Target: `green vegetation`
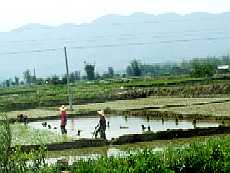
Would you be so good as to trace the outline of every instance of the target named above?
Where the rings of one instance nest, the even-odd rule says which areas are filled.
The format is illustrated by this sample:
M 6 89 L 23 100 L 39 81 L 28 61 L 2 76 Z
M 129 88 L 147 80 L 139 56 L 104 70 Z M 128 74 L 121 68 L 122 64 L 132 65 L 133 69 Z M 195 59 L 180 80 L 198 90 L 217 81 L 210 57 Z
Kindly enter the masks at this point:
M 194 59 L 188 62 L 184 62 L 179 65 L 146 65 L 134 59 L 127 68 L 127 75 L 133 77 L 125 78 L 115 74 L 112 67 L 108 68 L 108 73 L 101 77 L 95 73 L 95 66 L 87 63 L 85 67 L 88 81 L 78 80 L 80 76 L 79 72 L 71 73 L 70 78 L 71 83 L 70 87 L 73 97 L 74 111 L 70 113 L 79 113 L 94 111 L 100 109 L 120 111 L 131 110 L 135 112 L 138 108 L 143 115 L 146 111 L 155 111 L 155 107 L 159 108 L 157 111 L 164 112 L 186 114 L 193 114 L 229 116 L 230 97 L 230 78 L 227 76 L 217 77 L 213 77 L 218 65 L 229 64 L 229 57 L 222 57 L 222 59 L 211 58 L 203 59 Z M 82 160 L 74 162 L 73 165 L 69 165 L 57 163 L 49 166 L 45 163 L 46 153 L 45 144 L 57 142 L 70 141 L 68 137 L 52 133 L 48 130 L 36 130 L 24 125 L 16 124 L 10 125 L 6 115 L 2 114 L 0 118 L 0 173 L 13 172 L 17 173 L 26 172 L 60 172 L 63 170 L 68 170 L 72 173 L 83 172 L 174 172 L 197 172 L 201 173 L 210 172 L 230 172 L 230 136 L 215 137 L 207 141 L 188 143 L 179 146 L 173 145 L 163 151 L 156 152 L 151 149 L 143 149 L 118 157 L 101 157 L 97 159 Z M 0 103 L 1 109 L 8 112 L 10 118 L 16 118 L 19 113 L 27 114 L 29 118 L 53 116 L 58 116 L 58 107 L 63 104 L 68 104 L 67 88 L 66 83 L 67 79 L 65 75 L 61 79 L 55 75 L 48 79 L 39 81 L 36 76 L 32 76 L 29 70 L 25 70 L 24 75 L 26 85 L 20 85 L 19 79 L 15 77 L 15 87 L 11 87 L 10 80 L 6 81 L 6 88 L 0 88 Z M 39 148 L 28 153 L 23 152 L 17 145 L 31 145 L 30 144 L 43 145 Z
M 141 76 L 142 73 L 141 64 L 138 60 L 135 59 L 131 61 L 129 66 L 127 67 L 126 72 L 128 76 Z
M 228 54 L 227 56 L 217 57 L 198 58 L 194 58 L 188 61 L 184 61 L 181 63 L 174 63 L 154 64 L 144 64 L 140 62 L 142 61 L 137 61 L 136 59 L 132 60 L 128 66 L 127 65 L 126 74 L 129 76 L 157 76 L 182 75 L 190 75 L 194 77 L 209 77 L 213 76 L 216 72 L 218 66 L 221 65 L 229 65 L 230 63 L 230 58 Z M 229 73 L 228 69 L 226 72 Z
M 148 149 L 133 152 L 135 151 L 130 152 L 129 156 L 123 157 L 102 157 L 98 159 L 94 160 L 81 160 L 76 162 L 71 166 L 63 168 L 61 169 L 65 170 L 69 170 L 74 173 L 83 172 L 112 172 L 116 173 L 125 172 L 169 172 L 173 173 L 192 172 L 196 172 L 207 173 L 205 172 L 216 173 L 229 172 L 230 166 L 229 158 L 230 154 L 230 148 L 229 144 L 230 140 L 229 136 L 224 136 L 210 139 L 206 141 L 200 142 L 194 142 L 190 144 L 181 146 L 171 146 L 167 148 L 162 152 L 153 152 L 152 150 Z
M 85 66 L 85 70 L 87 74 L 87 79 L 90 80 L 95 80 L 95 65 L 90 64 L 86 64 Z
M 201 114 L 205 115 L 220 116 L 230 116 L 229 108 L 230 106 L 230 102 L 225 102 L 227 103 L 215 103 L 203 105 L 191 105 L 186 107 L 168 108 L 165 110 L 183 114 Z
M 194 63 L 192 66 L 192 70 L 191 75 L 194 77 L 209 77 L 213 76 L 215 72 L 215 68 L 211 65 L 213 64 L 207 63 Z
M 12 144 L 13 146 L 18 145 L 39 145 L 52 143 L 63 142 L 71 141 L 71 138 L 66 136 L 56 134 L 48 130 L 39 130 L 31 128 L 28 126 L 27 126 L 20 124 L 16 124 L 14 125 L 10 125 L 11 132 L 12 136 Z
M 165 97 L 150 97 L 146 98 L 142 98 L 130 100 L 120 100 L 103 103 L 93 103 L 81 105 L 73 105 L 74 110 L 73 112 L 67 111 L 70 113 L 76 113 L 79 117 L 82 113 L 86 113 L 90 111 L 95 111 L 100 109 L 120 111 L 136 109 L 141 109 L 149 107 L 149 108 L 160 107 L 159 111 L 170 111 L 180 113 L 186 113 L 184 112 L 192 113 L 192 111 L 196 111 L 197 114 L 201 110 L 200 114 L 204 114 L 207 115 L 211 113 L 208 107 L 212 107 L 212 115 L 228 115 L 228 107 L 229 103 L 227 102 L 220 104 L 216 104 L 213 102 L 222 102 L 230 100 L 230 97 L 214 98 L 183 98 L 171 97 L 173 98 Z M 7 113 L 9 118 L 15 118 L 21 113 L 28 115 L 29 118 L 40 118 L 48 116 L 59 116 L 58 107 L 49 107 L 51 108 L 37 109 L 31 109 L 15 111 L 11 111 Z M 195 104 L 206 104 L 208 105 L 197 106 Z M 170 105 L 176 106 L 178 107 L 169 108 Z M 201 108 L 196 110 L 197 107 Z M 185 107 L 180 107 L 184 105 Z
M 108 108 L 114 110 L 118 110 L 137 109 L 142 109 L 148 107 L 159 107 L 163 109 L 165 107 L 169 105 L 172 105 L 180 107 L 182 105 L 189 106 L 193 104 L 198 104 L 209 103 L 211 104 L 212 102 L 229 100 L 229 98 L 179 98 L 157 97 L 149 97 L 147 98 L 143 98 L 131 100 L 121 100 L 110 102 L 102 103 L 98 103 L 82 105 L 78 105 L 75 107 L 77 111 L 78 110 L 93 110 L 104 109 Z M 177 109 L 176 107 L 175 110 Z
M 116 173 L 127 172 L 133 173 L 138 172 L 168 172 L 172 173 L 193 172 L 199 172 L 204 173 L 208 172 L 213 173 L 217 173 L 228 172 L 230 167 L 229 158 L 229 153 L 230 149 L 229 142 L 230 139 L 228 135 L 227 137 L 217 137 L 204 142 L 195 142 L 187 145 L 179 146 L 171 146 L 167 148 L 162 152 L 155 152 L 149 149 L 147 149 L 136 151 L 131 151 L 128 156 L 112 157 L 101 157 L 97 159 L 81 160 L 75 162 L 70 166 L 63 163 L 59 163 L 49 166 L 41 166 L 38 172 L 44 172 L 46 171 L 51 173 L 56 172 L 60 172 L 66 170 L 70 171 L 74 173 L 82 173 L 87 172 L 91 173 L 98 172 L 112 172 Z
M 34 150 L 28 153 L 23 152 L 20 148 L 21 147 L 11 148 L 12 144 L 10 143 L 12 142 L 11 133 L 9 122 L 6 115 L 2 113 L 1 112 L 0 121 L 0 172 L 3 173 L 13 173 L 34 172 L 39 172 L 40 168 L 44 166 L 45 166 L 45 158 L 46 156 L 45 147 L 43 146 L 36 150 Z
M 29 119 L 30 118 L 40 118 L 50 116 L 59 116 L 59 110 L 54 108 L 51 109 L 53 110 L 43 109 L 30 109 L 15 111 L 7 112 L 8 119 L 9 118 L 15 118 L 18 116 L 16 115 L 22 114 L 27 115 Z
M 82 104 L 100 102 L 104 102 L 114 100 L 119 100 L 139 98 L 144 98 L 148 96 L 166 96 L 189 97 L 215 97 L 215 95 L 221 94 L 230 95 L 230 87 L 229 80 L 222 80 L 217 78 L 209 79 L 195 79 L 188 77 L 171 77 L 165 78 L 137 78 L 109 80 L 90 81 L 82 81 L 71 85 L 71 92 L 73 95 L 73 103 L 77 105 Z M 42 85 L 35 85 L 11 88 L 0 88 L 0 103 L 1 109 L 7 111 L 28 109 L 42 107 L 57 106 L 68 103 L 67 90 L 66 85 L 59 85 L 46 84 Z

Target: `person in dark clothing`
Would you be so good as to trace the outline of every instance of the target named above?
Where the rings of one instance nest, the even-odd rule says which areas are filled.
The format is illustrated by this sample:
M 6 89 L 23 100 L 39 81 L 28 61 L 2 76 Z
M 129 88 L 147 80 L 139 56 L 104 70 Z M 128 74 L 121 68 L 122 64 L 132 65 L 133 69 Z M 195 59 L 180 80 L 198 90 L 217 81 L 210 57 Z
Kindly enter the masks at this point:
M 17 120 L 20 122 L 24 122 L 24 125 L 27 125 L 28 123 L 28 116 L 25 114 L 22 113 L 17 116 Z
M 106 125 L 106 120 L 104 115 L 104 111 L 102 110 L 96 112 L 100 115 L 99 123 L 97 127 L 96 128 L 98 127 L 98 131 L 97 129 L 95 136 L 96 138 L 98 133 L 100 134 L 100 138 L 105 139 L 106 139 L 106 133 L 105 135 Z

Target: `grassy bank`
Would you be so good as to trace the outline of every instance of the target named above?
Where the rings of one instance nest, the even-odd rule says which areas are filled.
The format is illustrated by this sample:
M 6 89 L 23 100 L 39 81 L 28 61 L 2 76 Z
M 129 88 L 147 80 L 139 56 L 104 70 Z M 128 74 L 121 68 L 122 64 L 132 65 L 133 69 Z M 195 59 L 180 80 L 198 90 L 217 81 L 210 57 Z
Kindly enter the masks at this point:
M 69 166 L 64 161 L 50 166 L 38 161 L 39 165 L 32 165 L 28 166 L 24 165 L 19 165 L 24 163 L 30 159 L 25 157 L 25 154 L 23 158 L 21 154 L 16 157 L 18 157 L 25 160 L 20 161 L 15 158 L 14 162 L 20 162 L 14 168 L 15 172 L 19 173 L 23 172 L 27 173 L 31 172 L 46 173 L 51 173 L 64 171 L 69 171 L 72 173 L 86 173 L 107 172 L 117 173 L 130 172 L 128 173 L 144 172 L 142 173 L 151 172 L 180 173 L 185 172 L 216 173 L 229 172 L 230 165 L 229 158 L 229 139 L 214 139 L 201 143 L 193 143 L 187 146 L 186 145 L 179 148 L 175 147 L 167 148 L 164 152 L 160 152 L 156 153 L 151 150 L 147 149 L 134 152 L 130 153 L 129 156 L 123 157 L 102 157 L 98 159 L 81 160 L 73 163 L 73 165 Z M 42 159 L 45 155 L 41 154 L 36 157 Z M 22 170 L 19 168 L 23 168 Z
M 228 135 L 223 137 L 218 137 L 201 142 L 194 142 L 190 144 L 177 147 L 178 146 L 173 146 L 169 147 L 162 152 L 155 152 L 150 149 L 146 149 L 138 151 L 132 152 L 127 156 L 123 157 L 102 157 L 98 159 L 81 160 L 73 163 L 73 165 L 69 166 L 64 163 L 47 166 L 40 168 L 38 172 L 60 172 L 64 170 L 68 170 L 72 173 L 81 173 L 88 172 L 86 173 L 107 172 L 118 173 L 127 172 L 134 173 L 138 172 L 144 173 L 148 172 L 181 173 L 197 172 L 202 173 L 219 173 L 226 172 L 226 173 L 230 171 L 230 159 L 229 161 L 230 153 L 230 139 Z

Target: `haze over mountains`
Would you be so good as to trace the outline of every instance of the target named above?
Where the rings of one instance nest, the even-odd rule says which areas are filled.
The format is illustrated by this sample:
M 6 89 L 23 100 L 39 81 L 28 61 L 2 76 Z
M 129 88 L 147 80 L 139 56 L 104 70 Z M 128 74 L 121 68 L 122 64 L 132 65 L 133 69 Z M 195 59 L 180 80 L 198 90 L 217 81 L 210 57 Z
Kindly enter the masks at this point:
M 56 74 L 65 74 L 64 54 L 63 47 L 67 47 L 70 71 L 81 70 L 83 74 L 84 60 L 88 63 L 95 63 L 97 71 L 101 73 L 106 70 L 110 66 L 114 67 L 115 71 L 124 71 L 131 59 L 139 59 L 144 63 L 154 63 L 179 62 L 183 60 L 197 57 L 218 56 L 225 55 L 230 53 L 230 13 L 215 14 L 201 13 L 194 13 L 184 16 L 171 13 L 156 16 L 142 13 L 136 13 L 130 16 L 109 15 L 99 18 L 91 23 L 79 25 L 69 24 L 64 24 L 57 27 L 53 27 L 37 24 L 29 24 L 9 32 L 0 32 L 0 57 L 1 61 L 0 76 L 0 80 L 16 76 L 21 77 L 23 71 L 27 69 L 33 70 L 34 67 L 38 76 L 46 76 Z

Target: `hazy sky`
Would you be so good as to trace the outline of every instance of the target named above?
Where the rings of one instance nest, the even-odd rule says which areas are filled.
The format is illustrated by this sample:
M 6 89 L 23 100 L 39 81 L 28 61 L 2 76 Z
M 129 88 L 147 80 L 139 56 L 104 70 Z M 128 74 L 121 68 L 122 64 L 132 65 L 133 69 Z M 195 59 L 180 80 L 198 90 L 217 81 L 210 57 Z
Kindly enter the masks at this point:
M 230 11 L 230 0 L 0 0 L 0 31 L 7 31 L 29 23 L 37 23 L 50 25 L 54 26 L 63 24 L 64 23 L 74 23 L 78 24 L 91 21 L 101 16 L 108 14 L 114 14 L 129 15 L 135 12 L 143 12 L 153 14 L 159 14 L 169 12 L 174 12 L 182 14 L 185 14 L 193 12 L 200 12 L 219 13 L 223 12 Z

